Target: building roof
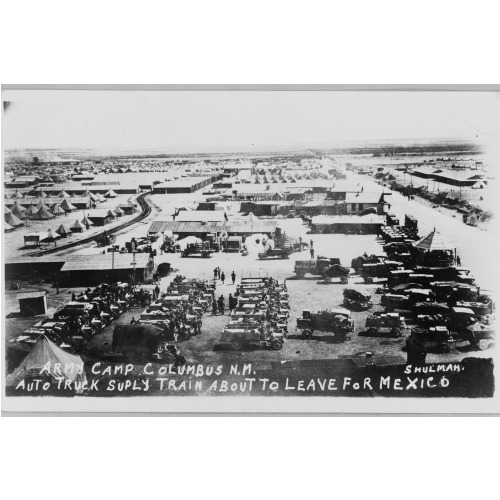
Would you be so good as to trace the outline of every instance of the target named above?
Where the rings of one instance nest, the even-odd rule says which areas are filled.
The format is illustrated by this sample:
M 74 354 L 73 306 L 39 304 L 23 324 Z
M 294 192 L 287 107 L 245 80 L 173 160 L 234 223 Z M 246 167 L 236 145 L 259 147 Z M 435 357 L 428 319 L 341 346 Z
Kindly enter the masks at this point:
M 176 221 L 181 222 L 221 222 L 225 221 L 225 212 L 222 210 L 181 210 L 176 217 Z
M 91 271 L 98 270 L 125 269 L 133 269 L 133 255 L 128 253 L 124 254 L 115 253 L 114 258 L 111 254 L 83 255 L 74 255 L 68 258 L 68 259 L 60 271 L 80 271 L 87 270 Z M 148 253 L 136 253 L 135 255 L 136 269 L 143 269 L 147 267 L 150 258 Z
M 380 215 L 367 215 L 365 216 L 349 215 L 329 216 L 323 215 L 319 215 L 312 218 L 311 225 L 325 225 L 348 224 L 376 224 L 385 225 L 385 217 Z
M 190 188 L 199 183 L 207 180 L 210 177 L 208 176 L 198 177 L 192 177 L 174 180 L 170 180 L 156 185 L 155 188 Z
M 41 297 L 45 297 L 47 293 L 45 290 L 43 291 L 38 291 L 26 292 L 17 294 L 16 299 L 18 300 L 31 299 Z
M 159 220 L 153 221 L 149 229 L 149 233 L 160 233 L 169 230 L 175 233 L 213 233 L 218 232 L 239 233 L 243 234 L 250 233 L 268 233 L 276 231 L 278 220 L 258 220 L 243 220 L 224 222 L 209 222 L 205 223 L 195 222 L 163 221 Z
M 377 204 L 383 202 L 383 192 L 360 192 L 359 194 L 347 192 L 345 202 L 348 203 L 354 203 L 371 204 L 369 203 Z
M 85 212 L 87 217 L 90 218 L 98 218 L 115 217 L 115 216 L 110 209 L 95 209 L 93 210 L 86 210 Z
M 414 246 L 419 249 L 426 251 L 443 250 L 451 250 L 455 249 L 455 245 L 448 242 L 441 237 L 440 233 L 435 230 L 416 242 Z

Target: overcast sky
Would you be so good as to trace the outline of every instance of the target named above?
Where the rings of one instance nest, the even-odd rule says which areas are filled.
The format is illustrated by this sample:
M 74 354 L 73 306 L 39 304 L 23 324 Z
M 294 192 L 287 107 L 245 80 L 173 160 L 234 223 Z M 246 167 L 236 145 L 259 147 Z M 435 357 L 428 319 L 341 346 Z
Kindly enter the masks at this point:
M 500 142 L 500 99 L 498 93 L 474 92 L 385 92 L 231 91 L 4 91 L 1 98 L 11 104 L 3 107 L 2 139 L 4 148 L 82 148 L 123 150 L 146 149 L 182 152 L 219 151 L 234 149 L 256 151 L 268 148 L 295 148 L 328 146 L 347 141 L 391 140 L 413 138 L 449 138 Z

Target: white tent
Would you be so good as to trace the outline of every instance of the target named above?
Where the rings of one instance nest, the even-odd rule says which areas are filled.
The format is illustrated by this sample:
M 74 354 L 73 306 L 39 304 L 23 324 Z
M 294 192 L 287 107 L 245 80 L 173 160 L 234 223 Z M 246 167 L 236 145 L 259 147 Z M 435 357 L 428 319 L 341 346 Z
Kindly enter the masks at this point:
M 25 358 L 14 372 L 6 377 L 6 387 L 15 387 L 26 378 L 35 377 L 40 377 L 43 368 L 48 368 L 46 373 L 55 380 L 62 378 L 64 380 L 79 384 L 79 388 L 76 392 L 81 393 L 83 384 L 86 380 L 86 376 L 82 359 L 78 356 L 70 354 L 60 348 L 46 337 L 42 335 L 26 358 Z M 56 370 L 56 366 L 60 367 L 60 372 Z

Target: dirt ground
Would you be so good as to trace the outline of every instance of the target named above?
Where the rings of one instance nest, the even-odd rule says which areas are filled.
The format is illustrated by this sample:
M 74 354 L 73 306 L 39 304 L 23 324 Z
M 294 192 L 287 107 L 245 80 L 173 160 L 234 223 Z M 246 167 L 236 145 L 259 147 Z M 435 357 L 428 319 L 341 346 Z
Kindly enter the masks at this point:
M 290 300 L 291 314 L 288 326 L 289 334 L 282 351 L 274 351 L 258 348 L 237 352 L 220 344 L 221 332 L 230 319 L 229 314 L 213 316 L 209 311 L 203 318 L 202 334 L 178 345 L 189 363 L 217 364 L 222 363 L 252 362 L 259 369 L 272 362 L 290 360 L 305 360 L 365 356 L 367 351 L 375 355 L 400 356 L 403 363 L 407 355 L 402 351 L 409 329 L 398 339 L 391 337 L 389 333 L 375 337 L 363 336 L 366 317 L 374 311 L 382 311 L 380 296 L 374 292 L 379 285 L 366 285 L 359 276 L 351 274 L 348 285 L 335 284 L 329 285 L 317 284 L 319 278 L 308 275 L 302 280 L 296 279 L 293 270 L 295 260 L 309 259 L 308 250 L 292 254 L 291 259 L 261 261 L 255 256 L 244 256 L 233 254 L 218 253 L 207 259 L 199 258 L 181 258 L 179 254 L 165 254 L 157 257 L 155 262 L 170 262 L 175 271 L 161 281 L 160 288 L 163 293 L 175 275 L 180 274 L 188 278 L 213 278 L 213 269 L 218 266 L 225 272 L 227 278 L 224 284 L 217 282 L 216 296 L 223 295 L 227 301 L 228 295 L 237 291 L 230 281 L 230 274 L 234 270 L 237 276 L 236 285 L 243 276 L 269 275 L 281 281 L 286 279 Z M 374 305 L 369 311 L 353 312 L 355 331 L 346 343 L 335 343 L 329 334 L 317 331 L 311 340 L 303 340 L 295 328 L 297 317 L 301 316 L 303 310 L 315 311 L 329 308 L 342 307 L 343 291 L 347 286 L 370 294 Z M 350 259 L 365 252 L 371 253 L 381 253 L 382 241 L 371 235 L 354 236 L 332 235 L 312 235 L 315 247 L 319 253 L 340 257 L 342 263 L 350 264 Z M 491 357 L 491 348 L 485 351 L 471 351 L 467 345 L 459 345 L 447 354 L 428 354 L 427 362 L 441 362 L 458 361 L 471 354 L 480 357 Z M 92 346 L 108 351 L 111 345 L 113 324 L 93 339 Z M 133 315 L 136 319 L 140 314 L 141 310 L 131 310 L 118 319 L 118 323 L 129 323 Z M 291 232 L 303 232 L 302 220 L 286 220 Z

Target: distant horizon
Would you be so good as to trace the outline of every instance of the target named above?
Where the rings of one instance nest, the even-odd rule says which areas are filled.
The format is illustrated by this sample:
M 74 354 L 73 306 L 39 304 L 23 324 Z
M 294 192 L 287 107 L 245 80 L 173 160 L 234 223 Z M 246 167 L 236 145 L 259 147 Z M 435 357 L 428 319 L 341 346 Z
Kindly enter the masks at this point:
M 479 151 L 481 145 L 468 138 L 445 137 L 439 138 L 407 138 L 360 140 L 336 141 L 320 144 L 305 146 L 295 146 L 278 145 L 259 148 L 247 148 L 237 146 L 215 149 L 211 151 L 209 147 L 202 147 L 198 150 L 183 150 L 172 147 L 168 148 L 158 148 L 144 147 L 130 148 L 102 147 L 49 147 L 5 148 L 3 151 L 5 155 L 13 156 L 17 153 L 24 153 L 45 152 L 65 154 L 92 153 L 96 156 L 115 156 L 139 154 L 152 154 L 181 156 L 231 154 L 254 154 L 259 155 L 268 154 L 303 153 L 310 149 L 324 151 L 335 149 L 343 150 L 393 146 L 402 147 L 444 145 L 469 145 Z

